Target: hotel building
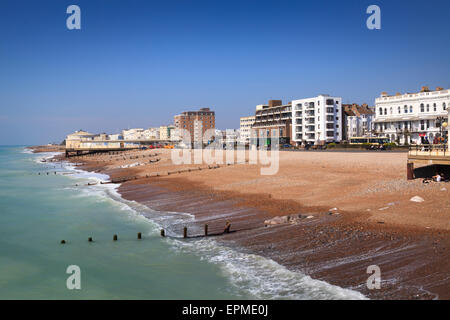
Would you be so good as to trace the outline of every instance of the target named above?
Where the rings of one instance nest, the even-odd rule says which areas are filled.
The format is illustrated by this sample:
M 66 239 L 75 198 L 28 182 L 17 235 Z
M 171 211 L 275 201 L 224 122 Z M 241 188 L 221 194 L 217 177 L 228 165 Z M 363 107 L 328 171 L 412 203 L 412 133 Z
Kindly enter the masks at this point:
M 400 144 L 410 144 L 433 143 L 434 138 L 445 136 L 447 129 L 441 127 L 441 123 L 445 122 L 444 117 L 447 117 L 447 109 L 450 103 L 450 90 L 439 87 L 434 91 L 430 91 L 428 87 L 422 87 L 421 91 L 417 93 L 407 93 L 403 94 L 397 93 L 396 95 L 390 96 L 384 92 L 375 100 L 376 110 L 375 129 L 377 134 L 386 136 L 390 138 L 392 142 L 396 142 Z
M 342 140 L 342 97 L 333 97 L 323 94 L 316 97 L 296 100 L 292 101 L 292 139 L 297 145 L 316 144 L 322 144 L 332 142 L 338 142 Z

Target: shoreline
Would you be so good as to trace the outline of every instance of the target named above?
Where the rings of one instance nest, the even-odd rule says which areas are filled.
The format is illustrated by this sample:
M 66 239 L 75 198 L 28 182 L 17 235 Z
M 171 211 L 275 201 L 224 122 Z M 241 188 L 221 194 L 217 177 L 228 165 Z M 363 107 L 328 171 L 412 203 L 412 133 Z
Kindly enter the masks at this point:
M 213 238 L 228 246 L 269 258 L 293 271 L 299 271 L 315 279 L 322 280 L 334 285 L 355 290 L 372 299 L 449 299 L 448 260 L 449 231 L 445 229 L 427 228 L 360 221 L 364 213 L 339 209 L 335 214 L 329 214 L 331 206 L 306 204 L 302 205 L 297 201 L 282 199 L 276 199 L 269 193 L 264 195 L 241 192 L 235 192 L 213 188 L 204 183 L 189 180 L 184 173 L 175 176 L 153 177 L 124 182 L 117 189 L 124 199 L 136 201 L 154 210 L 169 211 L 178 211 L 193 214 L 196 220 L 195 226 L 196 230 L 202 230 L 203 224 L 207 223 L 211 234 L 222 231 L 226 221 L 231 220 L 233 233 Z M 109 175 L 113 179 L 137 174 L 143 169 L 138 167 L 120 168 L 111 168 L 108 161 L 102 164 L 97 155 L 86 159 L 65 159 L 71 162 L 82 163 L 81 169 Z M 382 273 L 382 290 L 368 290 L 366 286 L 367 275 L 366 267 L 373 264 L 379 265 Z M 283 224 L 265 227 L 264 221 L 279 215 L 290 215 L 297 218 L 300 213 L 302 218 L 296 219 L 295 224 Z M 172 228 L 178 234 L 182 234 L 183 225 L 177 225 Z M 313 215 L 311 219 L 304 217 Z

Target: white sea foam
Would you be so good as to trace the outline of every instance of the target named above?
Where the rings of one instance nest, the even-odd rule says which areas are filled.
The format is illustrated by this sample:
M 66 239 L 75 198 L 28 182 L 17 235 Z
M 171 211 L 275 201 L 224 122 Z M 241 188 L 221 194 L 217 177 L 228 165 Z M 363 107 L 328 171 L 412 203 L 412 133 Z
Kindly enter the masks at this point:
M 187 251 L 193 254 L 199 255 L 211 263 L 217 264 L 236 288 L 250 294 L 259 299 L 366 299 L 366 297 L 359 292 L 332 285 L 324 281 L 316 280 L 299 272 L 293 272 L 272 260 L 253 254 L 243 253 L 222 245 L 211 239 L 205 239 L 193 241 L 182 241 L 175 239 L 168 239 L 177 250 Z
M 61 152 L 43 152 L 41 153 L 37 153 L 35 158 L 31 159 L 35 162 L 38 163 L 43 163 L 50 164 L 53 162 L 47 162 L 45 161 L 49 160 L 55 156 L 61 154 Z M 53 164 L 55 164 L 54 162 Z
M 29 154 L 33 154 L 33 151 L 30 149 L 26 147 L 24 149 L 23 147 L 22 153 Z
M 272 260 L 258 255 L 241 252 L 223 245 L 213 239 L 205 239 L 184 241 L 180 239 L 170 238 L 163 239 L 171 244 L 173 249 L 181 252 L 196 255 L 205 260 L 218 266 L 234 287 L 237 293 L 246 296 L 250 295 L 256 299 L 367 299 L 364 295 L 356 291 L 339 287 L 320 280 L 316 280 L 299 272 L 293 272 Z M 141 219 L 151 225 L 150 232 L 154 234 L 158 232 L 161 227 L 165 228 L 167 236 L 174 236 L 170 231 L 170 225 L 185 222 L 193 222 L 196 218 L 189 213 L 171 212 L 160 212 L 153 210 L 142 204 L 136 202 L 123 199 L 117 190 L 120 184 L 98 184 L 91 186 L 70 187 L 79 190 L 79 196 L 98 197 L 103 200 L 112 201 L 134 218 Z M 102 182 L 109 180 L 109 175 L 89 172 L 75 168 L 71 163 L 63 163 L 64 169 L 74 173 L 68 177 L 83 181 Z

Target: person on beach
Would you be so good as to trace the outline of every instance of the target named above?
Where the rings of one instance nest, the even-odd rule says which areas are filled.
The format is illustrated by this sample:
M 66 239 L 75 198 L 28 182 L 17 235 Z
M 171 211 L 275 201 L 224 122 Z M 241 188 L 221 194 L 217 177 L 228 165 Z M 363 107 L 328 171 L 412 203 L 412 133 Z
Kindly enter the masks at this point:
M 431 177 L 433 178 L 424 178 L 422 182 L 424 183 L 428 183 L 432 181 L 438 182 L 445 181 L 444 176 L 444 174 L 442 173 L 438 173 L 435 175 Z
M 437 173 L 436 175 L 432 177 L 433 181 L 440 182 L 444 180 L 444 176 L 443 173 Z

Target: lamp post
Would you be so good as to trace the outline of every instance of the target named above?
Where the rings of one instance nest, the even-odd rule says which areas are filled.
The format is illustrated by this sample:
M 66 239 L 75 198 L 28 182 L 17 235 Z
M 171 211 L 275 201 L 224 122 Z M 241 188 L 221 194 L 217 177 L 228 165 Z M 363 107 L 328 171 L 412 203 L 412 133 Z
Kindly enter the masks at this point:
M 436 118 L 436 122 L 439 123 L 440 131 L 440 138 L 444 138 L 442 136 L 443 131 L 443 127 L 447 127 L 447 123 L 443 121 L 447 120 L 446 119 L 446 118 L 441 116 Z
M 442 130 L 442 126 L 444 129 L 447 128 L 448 124 L 447 122 L 443 122 L 441 126 L 441 132 Z M 444 139 L 444 144 L 445 142 L 445 137 L 443 137 Z

